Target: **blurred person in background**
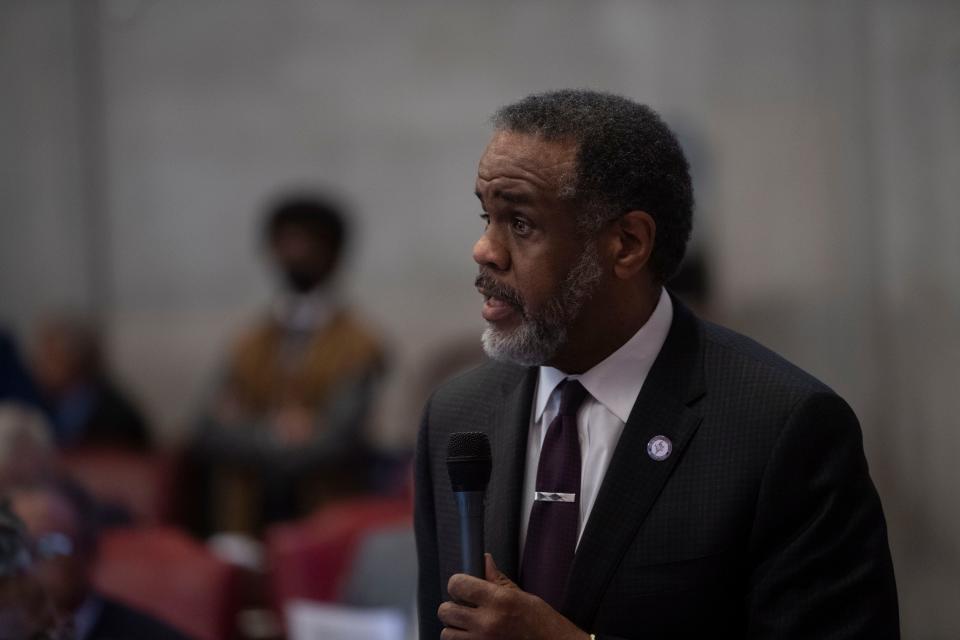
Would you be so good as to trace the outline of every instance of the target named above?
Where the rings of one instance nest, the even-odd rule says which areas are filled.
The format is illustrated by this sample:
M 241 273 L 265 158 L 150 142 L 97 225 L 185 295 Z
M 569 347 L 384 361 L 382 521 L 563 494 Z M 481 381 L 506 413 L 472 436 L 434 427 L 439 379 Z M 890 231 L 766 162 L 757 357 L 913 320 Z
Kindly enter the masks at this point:
M 264 524 L 298 517 L 327 498 L 361 491 L 368 481 L 370 453 L 365 425 L 384 366 L 384 352 L 380 339 L 349 310 L 335 287 L 335 277 L 348 241 L 348 220 L 338 205 L 324 196 L 304 195 L 281 199 L 268 213 L 263 231 L 268 255 L 283 287 L 270 309 L 235 341 L 229 353 L 219 384 L 200 420 L 196 448 L 207 465 L 209 476 L 209 503 L 204 510 L 207 530 L 258 533 Z
M 706 319 L 712 319 L 714 314 L 712 300 L 713 296 L 711 275 L 707 256 L 701 252 L 690 252 L 680 265 L 677 272 L 670 280 L 670 291 L 700 317 Z
M 25 525 L 11 509 L 8 502 L 0 500 L 0 640 L 50 640 L 72 638 L 61 630 L 51 599 L 33 573 L 33 560 Z
M 13 401 L 38 408 L 42 406 L 39 393 L 29 372 L 22 360 L 13 338 L 4 329 L 0 328 L 0 401 Z
M 57 615 L 66 622 L 76 640 L 103 640 L 123 638 L 177 640 L 186 636 L 161 622 L 122 604 L 97 594 L 91 582 L 97 556 L 98 534 L 97 509 L 91 498 L 77 485 L 65 478 L 13 487 L 6 493 L 13 511 L 25 524 L 36 556 L 34 571 L 39 584 L 50 597 Z
M 45 416 L 35 408 L 15 402 L 0 401 L 0 494 L 8 486 L 42 479 L 52 473 L 55 465 L 54 450 L 51 438 L 51 429 Z
M 149 428 L 143 414 L 130 398 L 115 384 L 106 368 L 99 333 L 92 323 L 78 317 L 63 315 L 42 319 L 36 330 L 33 353 L 34 375 L 51 416 L 55 442 L 61 449 L 85 446 L 116 447 L 147 451 L 152 446 Z

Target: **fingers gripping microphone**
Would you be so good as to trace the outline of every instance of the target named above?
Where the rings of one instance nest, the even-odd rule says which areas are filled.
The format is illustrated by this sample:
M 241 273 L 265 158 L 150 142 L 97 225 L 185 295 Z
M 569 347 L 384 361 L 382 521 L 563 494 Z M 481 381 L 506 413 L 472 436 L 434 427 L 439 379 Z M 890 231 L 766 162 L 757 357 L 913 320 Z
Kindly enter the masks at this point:
M 479 432 L 456 432 L 449 435 L 448 446 L 447 465 L 453 491 L 457 502 L 460 524 L 461 568 L 463 573 L 480 578 L 484 578 L 484 548 L 483 531 L 484 509 L 483 501 L 486 488 L 490 477 L 492 464 L 490 444 L 486 434 Z

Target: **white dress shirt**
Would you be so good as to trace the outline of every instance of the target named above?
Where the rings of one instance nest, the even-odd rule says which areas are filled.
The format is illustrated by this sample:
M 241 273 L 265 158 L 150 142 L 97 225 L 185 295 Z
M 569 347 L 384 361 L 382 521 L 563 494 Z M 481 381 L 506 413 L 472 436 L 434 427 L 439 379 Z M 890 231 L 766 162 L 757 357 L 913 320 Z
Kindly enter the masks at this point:
M 559 412 L 560 394 L 556 388 L 566 378 L 579 380 L 589 394 L 578 411 L 577 422 L 581 453 L 581 484 L 579 497 L 578 543 L 581 536 L 622 431 L 648 374 L 667 337 L 673 319 L 673 307 L 669 296 L 662 288 L 659 300 L 648 321 L 625 343 L 615 352 L 583 374 L 569 376 L 560 370 L 545 366 L 540 367 L 529 429 L 523 493 L 520 539 L 521 554 L 524 547 L 529 519 L 534 501 L 535 485 L 540 453 L 547 428 Z

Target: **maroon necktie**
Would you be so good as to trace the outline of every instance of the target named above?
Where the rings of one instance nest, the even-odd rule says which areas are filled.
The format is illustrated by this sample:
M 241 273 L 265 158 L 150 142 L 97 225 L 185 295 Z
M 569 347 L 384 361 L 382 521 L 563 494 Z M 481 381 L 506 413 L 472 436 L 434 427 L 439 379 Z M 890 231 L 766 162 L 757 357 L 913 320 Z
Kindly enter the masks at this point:
M 581 469 L 581 458 L 576 415 L 588 393 L 579 381 L 568 379 L 561 383 L 560 411 L 550 424 L 543 442 L 538 465 L 534 501 L 529 520 L 520 576 L 521 585 L 524 590 L 539 596 L 557 610 L 561 606 L 567 579 L 576 548 L 578 530 Z

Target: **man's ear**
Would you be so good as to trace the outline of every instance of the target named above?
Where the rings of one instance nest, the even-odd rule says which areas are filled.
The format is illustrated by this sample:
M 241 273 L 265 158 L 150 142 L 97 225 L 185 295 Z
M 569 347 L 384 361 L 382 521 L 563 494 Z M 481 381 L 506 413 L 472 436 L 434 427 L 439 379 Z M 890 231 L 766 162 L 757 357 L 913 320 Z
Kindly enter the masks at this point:
M 652 217 L 647 212 L 640 210 L 635 210 L 626 213 L 613 222 L 612 237 L 614 250 L 613 255 L 613 262 L 614 272 L 618 278 L 625 280 L 632 280 L 646 267 L 649 262 L 654 246 L 656 231 L 656 224 Z

